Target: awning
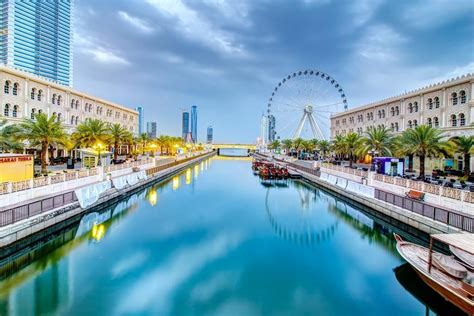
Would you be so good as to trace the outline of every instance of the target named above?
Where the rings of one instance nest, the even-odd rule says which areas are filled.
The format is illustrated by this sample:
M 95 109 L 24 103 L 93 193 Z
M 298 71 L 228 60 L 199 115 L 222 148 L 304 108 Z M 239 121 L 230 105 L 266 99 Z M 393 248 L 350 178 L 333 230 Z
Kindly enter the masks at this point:
M 474 255 L 474 234 L 464 233 L 454 233 L 452 234 L 435 234 L 431 235 L 432 238 L 439 241 L 449 245 L 453 246 L 470 254 Z

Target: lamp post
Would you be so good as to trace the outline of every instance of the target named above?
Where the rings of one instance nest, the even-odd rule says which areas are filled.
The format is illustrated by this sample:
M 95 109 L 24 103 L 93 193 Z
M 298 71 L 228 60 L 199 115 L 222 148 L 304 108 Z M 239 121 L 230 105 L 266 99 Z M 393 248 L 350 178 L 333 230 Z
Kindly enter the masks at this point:
M 101 166 L 101 150 L 103 146 L 101 143 L 97 143 L 95 146 L 96 149 L 97 147 L 98 153 L 98 161 L 97 166 Z
M 376 171 L 374 159 L 375 157 L 378 153 L 379 152 L 374 149 L 373 149 L 369 151 L 371 158 L 371 166 L 370 170 L 372 171 Z

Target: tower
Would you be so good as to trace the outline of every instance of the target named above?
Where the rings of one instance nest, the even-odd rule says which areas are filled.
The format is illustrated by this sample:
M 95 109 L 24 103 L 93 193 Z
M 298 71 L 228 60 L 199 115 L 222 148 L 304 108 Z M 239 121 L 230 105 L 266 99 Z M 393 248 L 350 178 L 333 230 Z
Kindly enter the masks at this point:
M 207 144 L 212 144 L 213 140 L 213 128 L 212 126 L 208 126 L 207 131 Z
M 191 108 L 191 138 L 193 143 L 197 143 L 197 106 L 195 105 L 194 104 Z
M 138 113 L 138 134 L 140 135 L 145 132 L 144 127 L 145 129 L 144 122 L 144 111 L 143 107 L 140 106 L 136 108 L 136 110 Z
M 260 136 L 262 144 L 263 145 L 265 145 L 267 143 L 268 135 L 267 129 L 268 131 L 267 117 L 263 114 L 262 114 L 260 126 Z
M 188 142 L 188 136 L 190 132 L 189 127 L 189 112 L 183 111 L 182 114 L 182 136 L 183 142 Z

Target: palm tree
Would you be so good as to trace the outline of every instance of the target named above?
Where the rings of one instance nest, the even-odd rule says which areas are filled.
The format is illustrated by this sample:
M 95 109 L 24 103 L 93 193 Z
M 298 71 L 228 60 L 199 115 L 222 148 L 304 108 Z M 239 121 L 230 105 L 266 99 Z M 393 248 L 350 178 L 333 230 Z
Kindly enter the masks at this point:
M 336 155 L 339 159 L 342 159 L 342 157 L 345 153 L 344 149 L 345 143 L 345 138 L 343 135 L 339 134 L 335 136 L 335 137 L 331 144 L 331 149 Z
M 358 152 L 359 155 L 364 156 L 371 152 L 376 152 L 382 156 L 392 156 L 392 148 L 394 139 L 391 131 L 392 130 L 384 126 L 380 125 L 376 127 L 372 126 L 368 127 L 363 138 L 363 142 Z
M 453 143 L 442 140 L 444 137 L 443 132 L 438 129 L 433 128 L 427 125 L 419 125 L 412 129 L 407 129 L 401 134 L 397 144 L 399 146 L 398 151 L 402 153 L 417 155 L 420 160 L 420 177 L 424 179 L 425 171 L 425 159 L 427 156 L 436 157 L 442 157 L 453 152 Z
M 274 141 L 270 143 L 268 147 L 269 147 L 269 149 L 274 151 L 278 150 L 281 146 L 281 144 L 279 140 L 274 140 Z
M 328 151 L 329 153 L 330 147 L 330 142 L 326 140 L 321 140 L 320 142 L 319 140 L 318 146 L 317 146 L 319 150 L 322 155 L 323 159 L 326 155 Z
M 18 142 L 15 136 L 16 134 L 17 136 L 18 129 L 16 125 L 7 125 L 7 121 L 5 120 L 1 120 L 0 123 L 0 152 L 2 152 L 14 150 L 20 150 L 22 147 L 22 143 Z
M 49 162 L 48 151 L 50 145 L 61 144 L 66 144 L 68 140 L 68 136 L 65 132 L 61 122 L 57 120 L 56 116 L 52 115 L 49 119 L 45 113 L 39 113 L 35 115 L 34 119 L 26 119 L 19 125 L 19 138 L 22 139 L 28 140 L 32 146 L 41 145 L 41 174 L 47 174 L 47 166 Z
M 464 165 L 463 172 L 465 177 L 469 176 L 470 172 L 470 160 L 471 154 L 473 151 L 474 141 L 474 137 L 472 136 L 461 136 L 454 139 L 453 138 L 453 143 L 455 144 L 457 148 L 456 147 L 457 152 L 463 154 Z
M 92 147 L 98 143 L 108 143 L 111 137 L 109 126 L 107 123 L 98 119 L 91 119 L 89 118 L 76 127 L 76 131 L 72 134 L 72 138 L 76 143 L 77 146 L 82 147 Z
M 286 139 L 281 142 L 282 144 L 283 149 L 286 151 L 287 155 L 288 155 L 293 147 L 293 141 L 290 139 Z
M 303 148 L 303 146 L 304 140 L 301 138 L 297 138 L 293 140 L 293 147 L 296 151 L 297 153 L 297 157 L 299 157 L 300 152 Z
M 139 135 L 138 140 L 137 140 L 140 145 L 142 149 L 142 155 L 145 155 L 145 150 L 149 141 L 150 141 L 150 138 L 147 133 L 143 133 Z
M 363 141 L 362 137 L 358 134 L 353 132 L 351 132 L 344 137 L 343 145 L 345 153 L 349 156 L 349 166 L 352 167 L 354 159 L 357 157 L 356 153 L 359 151 Z
M 160 135 L 156 140 L 157 144 L 160 148 L 160 154 L 163 155 L 163 148 L 166 148 L 167 136 L 163 135 Z
M 126 129 L 122 127 L 123 126 L 118 123 L 114 123 L 116 124 L 110 124 L 108 128 L 110 136 L 110 137 L 109 141 L 113 144 L 114 152 L 114 160 L 118 160 L 118 149 L 122 142 L 126 141 L 131 137 L 131 133 Z

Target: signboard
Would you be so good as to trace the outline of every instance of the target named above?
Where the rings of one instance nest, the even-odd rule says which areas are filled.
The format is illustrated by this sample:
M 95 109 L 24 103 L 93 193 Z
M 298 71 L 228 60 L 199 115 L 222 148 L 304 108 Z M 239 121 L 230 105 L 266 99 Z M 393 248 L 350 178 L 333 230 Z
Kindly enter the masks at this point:
M 10 157 L 0 157 L 0 163 L 6 163 L 19 162 L 30 161 L 32 160 L 32 156 L 14 156 Z

